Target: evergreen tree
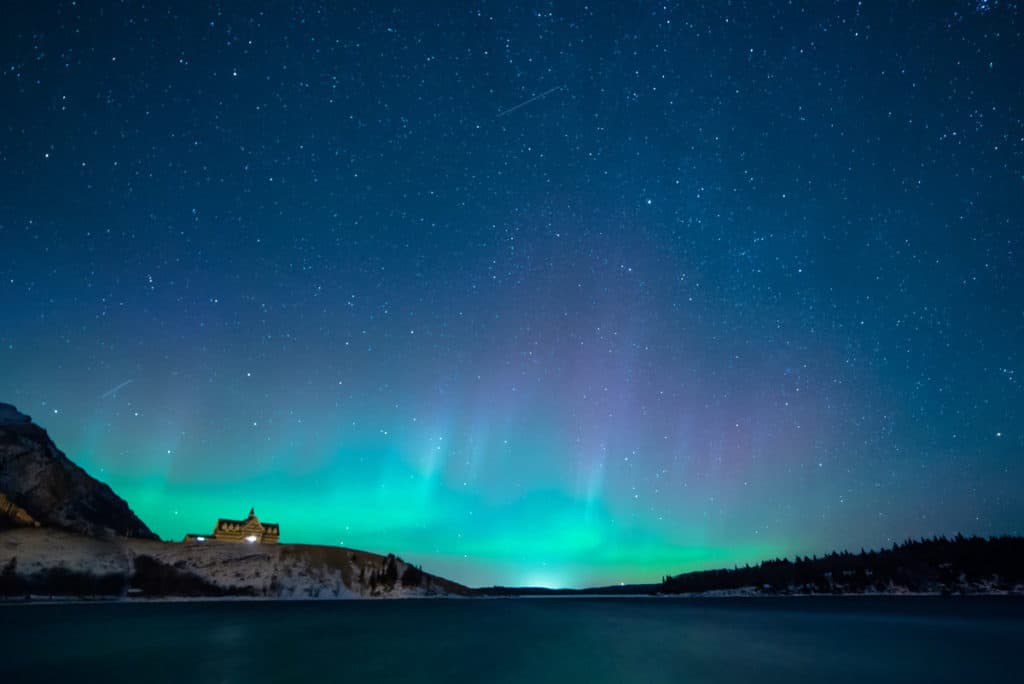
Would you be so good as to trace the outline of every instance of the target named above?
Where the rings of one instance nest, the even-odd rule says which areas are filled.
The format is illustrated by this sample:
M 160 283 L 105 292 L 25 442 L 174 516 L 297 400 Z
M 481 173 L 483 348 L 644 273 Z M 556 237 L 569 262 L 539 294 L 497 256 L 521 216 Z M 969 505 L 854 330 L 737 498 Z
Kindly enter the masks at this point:
M 20 592 L 20 583 L 16 572 L 17 562 L 17 557 L 12 557 L 4 566 L 2 572 L 0 572 L 0 595 L 7 596 L 12 596 Z
M 389 554 L 386 560 L 383 576 L 383 583 L 389 587 L 393 587 L 398 580 L 398 575 L 396 559 L 393 554 Z

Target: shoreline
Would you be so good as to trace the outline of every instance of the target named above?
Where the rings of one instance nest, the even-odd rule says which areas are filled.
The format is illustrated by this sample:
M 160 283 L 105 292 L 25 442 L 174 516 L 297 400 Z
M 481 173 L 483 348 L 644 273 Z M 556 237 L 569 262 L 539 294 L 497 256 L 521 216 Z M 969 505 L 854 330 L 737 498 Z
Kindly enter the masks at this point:
M 402 601 L 469 601 L 512 600 L 558 600 L 615 599 L 619 600 L 654 599 L 673 601 L 732 600 L 747 599 L 784 599 L 909 598 L 913 599 L 928 598 L 955 600 L 969 598 L 987 598 L 1024 599 L 1024 592 L 983 592 L 963 593 L 921 592 L 879 592 L 875 593 L 815 593 L 770 594 L 764 593 L 720 594 L 562 594 L 558 595 L 538 594 L 466 596 L 450 595 L 391 597 L 385 602 Z M 326 603 L 377 602 L 381 597 L 359 597 L 319 598 L 299 597 L 209 596 L 125 597 L 88 597 L 31 595 L 23 598 L 0 598 L 0 606 L 110 604 L 233 603 Z

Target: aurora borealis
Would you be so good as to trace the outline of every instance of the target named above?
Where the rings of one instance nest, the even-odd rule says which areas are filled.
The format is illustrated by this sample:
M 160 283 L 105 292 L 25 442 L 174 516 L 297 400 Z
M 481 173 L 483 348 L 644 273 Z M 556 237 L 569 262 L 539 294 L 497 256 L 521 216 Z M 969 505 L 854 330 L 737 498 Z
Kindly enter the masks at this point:
M 1024 533 L 1021 351 L 1024 347 L 1024 281 L 1019 264 L 1024 213 L 1024 23 L 1014 2 L 935 3 L 474 3 L 326 4 L 40 2 L 8 7 L 0 31 L 0 396 L 30 414 L 72 459 L 108 484 L 164 539 L 177 539 L 249 510 L 281 526 L 282 540 L 391 552 L 465 584 L 576 586 L 657 580 L 664 574 L 790 555 L 879 546 L 919 535 Z

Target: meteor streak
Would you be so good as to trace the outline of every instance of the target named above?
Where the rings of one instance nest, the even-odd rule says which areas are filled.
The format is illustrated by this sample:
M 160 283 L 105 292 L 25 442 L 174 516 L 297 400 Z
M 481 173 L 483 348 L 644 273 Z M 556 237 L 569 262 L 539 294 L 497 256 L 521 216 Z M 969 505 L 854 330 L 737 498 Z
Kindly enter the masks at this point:
M 100 395 L 100 399 L 114 395 L 120 390 L 134 381 L 132 379 L 128 379 Z
M 502 111 L 497 114 L 496 119 L 506 115 L 547 96 L 565 87 L 563 85 L 559 85 L 524 101 L 512 107 Z

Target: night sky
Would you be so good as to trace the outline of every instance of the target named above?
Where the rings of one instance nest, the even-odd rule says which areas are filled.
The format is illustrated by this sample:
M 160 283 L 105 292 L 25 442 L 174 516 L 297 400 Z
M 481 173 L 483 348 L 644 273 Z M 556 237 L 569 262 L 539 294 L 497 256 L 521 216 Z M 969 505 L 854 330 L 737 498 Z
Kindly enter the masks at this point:
M 1024 213 L 1024 19 L 1015 2 L 754 2 L 463 3 L 338 4 L 14 2 L 4 6 L 0 32 L 0 397 L 33 416 L 70 457 L 113 488 L 165 540 L 210 531 L 216 518 L 256 514 L 282 526 L 282 540 L 391 552 L 461 582 L 572 586 L 655 580 L 666 574 L 788 555 L 877 547 L 915 535 L 1024 533 L 1024 279 L 1020 267 Z

